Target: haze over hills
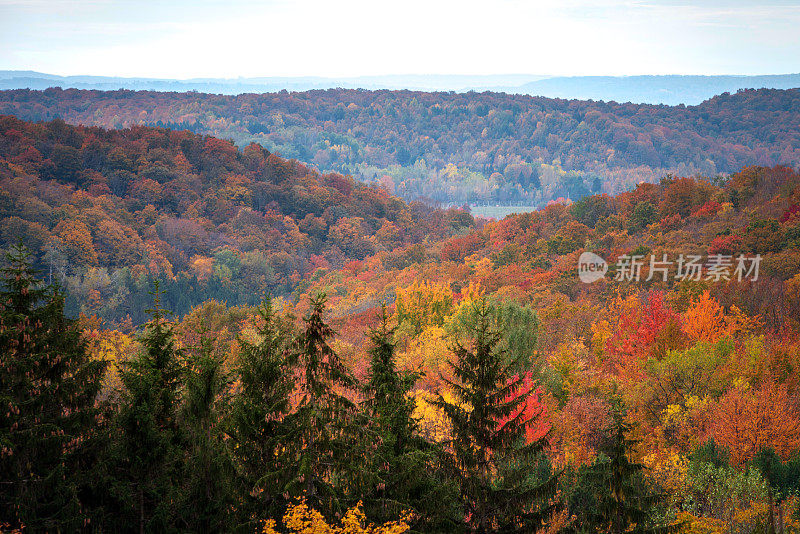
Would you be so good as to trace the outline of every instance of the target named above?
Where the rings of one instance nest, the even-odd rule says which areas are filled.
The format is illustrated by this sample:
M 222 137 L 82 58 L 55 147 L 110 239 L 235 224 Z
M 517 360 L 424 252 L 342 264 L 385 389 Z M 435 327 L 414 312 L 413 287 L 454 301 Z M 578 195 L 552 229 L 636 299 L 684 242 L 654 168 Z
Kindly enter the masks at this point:
M 752 88 L 786 89 L 800 87 L 800 74 L 750 75 L 713 75 L 707 76 L 685 75 L 603 76 L 557 76 L 518 74 L 496 75 L 397 75 L 344 77 L 339 78 L 314 76 L 285 77 L 194 78 L 188 79 L 138 78 L 81 75 L 75 76 L 61 76 L 31 71 L 0 70 L 0 89 L 17 89 L 24 88 L 40 90 L 55 87 L 97 90 L 111 90 L 122 89 L 184 92 L 191 91 L 231 95 L 238 94 L 337 88 L 362 89 L 403 89 L 425 91 L 490 91 L 558 98 L 675 105 L 695 105 L 718 94 Z
M 651 76 L 590 76 L 545 78 L 528 82 L 518 87 L 502 89 L 507 91 L 555 98 L 603 100 L 608 101 L 676 105 L 696 105 L 714 96 L 727 92 L 735 92 L 741 89 L 756 88 L 787 89 L 800 87 L 800 73 L 780 75 L 752 76 L 726 76 L 722 75 L 702 76 L 669 75 Z
M 334 88 L 367 89 L 404 89 L 430 91 L 452 91 L 485 90 L 501 87 L 516 87 L 547 78 L 546 76 L 517 74 L 503 75 L 397 75 L 348 77 L 336 78 L 315 76 L 285 77 L 192 78 L 188 79 L 138 78 L 98 76 L 61 76 L 30 71 L 0 71 L 0 89 L 45 89 L 51 87 L 106 90 L 124 89 L 185 92 L 193 91 L 231 95 L 250 93 L 274 92 L 282 90 L 297 91 Z

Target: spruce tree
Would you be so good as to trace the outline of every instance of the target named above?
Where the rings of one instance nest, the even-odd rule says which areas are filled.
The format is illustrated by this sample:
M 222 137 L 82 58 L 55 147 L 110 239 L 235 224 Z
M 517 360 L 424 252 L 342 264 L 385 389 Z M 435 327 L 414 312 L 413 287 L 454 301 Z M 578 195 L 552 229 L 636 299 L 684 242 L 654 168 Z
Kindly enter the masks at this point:
M 167 319 L 168 312 L 160 306 L 161 292 L 156 282 L 154 293 L 154 307 L 147 311 L 151 318 L 140 338 L 141 350 L 132 361 L 123 363 L 121 377 L 124 388 L 121 405 L 116 417 L 114 443 L 110 460 L 114 467 L 112 492 L 117 499 L 121 511 L 110 521 L 119 521 L 114 528 L 130 530 L 133 524 L 139 532 L 175 530 L 178 485 L 176 481 L 182 472 L 182 442 L 178 417 L 181 381 L 184 374 L 183 351 L 177 348 L 172 325 Z
M 426 532 L 452 532 L 457 522 L 457 495 L 455 486 L 443 476 L 442 469 L 444 451 L 438 444 L 428 443 L 417 434 L 418 422 L 413 418 L 414 402 L 408 395 L 421 374 L 414 372 L 399 372 L 396 366 L 395 356 L 396 346 L 393 340 L 394 328 L 389 327 L 386 307 L 382 306 L 379 326 L 369 332 L 371 364 L 367 383 L 363 386 L 364 400 L 362 404 L 367 430 L 364 435 L 370 442 L 362 449 L 367 451 L 364 466 L 366 487 L 362 496 L 366 516 L 377 523 L 391 521 L 407 510 L 412 511 L 418 526 Z
M 233 401 L 231 413 L 227 426 L 230 439 L 230 448 L 236 470 L 238 501 L 238 513 L 241 523 L 254 528 L 265 518 L 280 520 L 287 504 L 283 496 L 286 486 L 291 479 L 291 464 L 285 452 L 290 433 L 286 417 L 290 410 L 290 395 L 294 387 L 291 356 L 292 322 L 274 312 L 272 300 L 268 298 L 258 309 L 262 323 L 257 331 L 258 341 L 252 342 L 240 336 L 238 342 L 240 347 L 239 362 L 235 372 L 238 376 L 239 390 Z
M 298 402 L 296 409 L 287 420 L 292 427 L 293 431 L 286 444 L 292 455 L 293 468 L 292 477 L 287 486 L 288 493 L 292 496 L 304 496 L 310 505 L 329 517 L 341 510 L 340 497 L 348 492 L 348 487 L 356 477 L 351 474 L 361 460 L 353 455 L 356 428 L 353 424 L 355 404 L 343 394 L 355 389 L 356 383 L 328 342 L 335 335 L 332 329 L 324 320 L 326 297 L 322 294 L 311 298 L 311 311 L 304 319 L 305 327 L 295 342 L 299 373 Z
M 396 455 L 400 454 L 412 438 L 416 425 L 412 417 L 413 409 L 413 401 L 408 398 L 408 394 L 419 377 L 420 373 L 402 373 L 397 370 L 395 358 L 396 345 L 393 340 L 394 328 L 389 327 L 386 307 L 382 306 L 379 328 L 369 331 L 371 345 L 368 351 L 371 363 L 367 382 L 363 387 L 366 398 L 363 404 L 374 428 L 378 431 Z
M 768 532 L 773 533 L 778 532 L 783 534 L 785 522 L 785 503 L 792 495 L 796 495 L 800 489 L 800 454 L 796 454 L 791 458 L 784 462 L 771 447 L 760 451 L 751 462 L 761 473 L 768 485 L 768 493 L 770 517 Z
M 574 529 L 580 532 L 607 532 L 613 534 L 628 532 L 651 533 L 667 533 L 679 530 L 680 526 L 656 526 L 653 521 L 655 508 L 663 497 L 648 490 L 643 475 L 645 467 L 639 463 L 631 461 L 630 456 L 638 440 L 629 437 L 633 427 L 626 419 L 626 409 L 621 399 L 616 395 L 611 398 L 611 424 L 604 430 L 606 439 L 595 462 L 582 473 L 577 494 L 583 504 L 576 511 L 579 519 Z
M 222 423 L 227 408 L 228 376 L 223 367 L 225 358 L 215 352 L 212 340 L 206 331 L 202 329 L 198 346 L 192 348 L 185 383 L 185 399 L 182 412 L 183 434 L 185 441 L 185 457 L 182 488 L 179 494 L 181 515 L 180 529 L 195 532 L 219 532 L 229 530 L 231 509 L 233 504 L 232 480 L 233 472 L 231 460 L 224 442 Z
M 525 444 L 526 431 L 533 422 L 525 416 L 524 407 L 530 392 L 523 389 L 523 378 L 513 373 L 519 362 L 497 348 L 502 335 L 495 327 L 494 310 L 482 299 L 475 303 L 471 347 L 466 347 L 457 339 L 452 349 L 456 360 L 450 362 L 455 380 L 445 380 L 455 396 L 455 402 L 450 402 L 440 395 L 436 403 L 444 412 L 452 427 L 453 472 L 460 487 L 467 529 L 471 532 L 535 532 L 542 524 L 542 520 L 553 510 L 549 500 L 555 492 L 556 478 L 548 473 L 543 477 L 532 476 L 538 471 L 545 442 L 544 438 Z
M 32 268 L 28 251 L 17 245 L 7 256 L 8 266 L 2 269 L 3 282 L 0 291 L 0 525 L 12 529 L 23 527 L 35 531 L 72 531 L 85 527 L 87 502 L 82 502 L 80 497 L 86 491 L 96 433 L 101 427 L 95 403 L 106 363 L 91 360 L 75 322 L 64 317 L 64 297 L 52 286 L 44 286 Z

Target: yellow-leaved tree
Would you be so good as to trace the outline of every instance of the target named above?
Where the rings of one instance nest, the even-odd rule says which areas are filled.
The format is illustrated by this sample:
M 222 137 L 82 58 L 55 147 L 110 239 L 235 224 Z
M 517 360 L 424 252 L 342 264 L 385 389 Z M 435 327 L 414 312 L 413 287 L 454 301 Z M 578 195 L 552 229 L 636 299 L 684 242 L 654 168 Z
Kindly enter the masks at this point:
M 410 286 L 396 289 L 396 308 L 398 319 L 398 324 L 409 323 L 413 326 L 416 334 L 421 331 L 427 326 L 434 325 L 441 326 L 444 322 L 446 317 L 452 314 L 453 308 L 453 294 L 448 284 L 425 281 L 420 282 L 417 278 Z
M 418 390 L 413 393 L 415 404 L 413 416 L 418 422 L 419 430 L 420 434 L 427 440 L 434 443 L 443 443 L 450 439 L 452 430 L 451 425 L 443 410 L 434 404 L 436 396 L 432 393 L 422 390 Z M 456 399 L 449 390 L 444 390 L 441 395 L 449 402 L 456 402 Z
M 87 343 L 87 349 L 92 359 L 109 362 L 102 380 L 102 388 L 100 394 L 100 399 L 106 399 L 122 389 L 122 384 L 119 374 L 119 368 L 126 361 L 132 357 L 138 346 L 136 341 L 130 336 L 117 330 L 107 330 L 100 328 L 84 328 L 83 333 L 83 338 Z
M 447 335 L 445 331 L 441 326 L 432 325 L 423 329 L 411 339 L 406 350 L 399 353 L 397 357 L 397 364 L 399 369 L 425 373 L 417 382 L 418 387 L 428 390 L 437 390 L 442 384 L 441 377 L 450 378 L 452 374 L 447 362 L 450 354 L 448 346 Z
M 309 507 L 305 501 L 301 501 L 296 504 L 289 506 L 283 520 L 285 530 L 279 531 L 274 520 L 265 521 L 261 534 L 403 534 L 409 531 L 410 512 L 403 513 L 400 519 L 379 525 L 369 524 L 360 503 L 346 512 L 339 525 L 328 523 L 321 513 Z

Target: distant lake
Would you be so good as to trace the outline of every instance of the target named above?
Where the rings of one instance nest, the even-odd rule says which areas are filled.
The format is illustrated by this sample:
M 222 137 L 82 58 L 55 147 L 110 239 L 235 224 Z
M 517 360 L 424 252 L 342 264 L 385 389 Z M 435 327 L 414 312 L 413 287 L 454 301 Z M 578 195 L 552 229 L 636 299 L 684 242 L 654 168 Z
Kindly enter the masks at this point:
M 536 206 L 500 205 L 488 206 L 470 205 L 470 209 L 473 216 L 483 218 L 491 218 L 499 220 L 509 215 L 517 213 L 528 213 L 540 209 Z

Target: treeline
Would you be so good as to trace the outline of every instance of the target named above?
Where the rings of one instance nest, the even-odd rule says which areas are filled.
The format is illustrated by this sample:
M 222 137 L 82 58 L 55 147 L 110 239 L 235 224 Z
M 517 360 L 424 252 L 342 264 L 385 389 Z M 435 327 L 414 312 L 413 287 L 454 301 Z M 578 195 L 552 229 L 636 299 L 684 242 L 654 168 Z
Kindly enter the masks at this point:
M 433 402 L 446 416 L 450 437 L 440 442 L 423 439 L 408 394 L 419 375 L 397 371 L 392 327 L 385 308 L 370 336 L 370 367 L 366 380 L 358 381 L 330 346 L 334 333 L 325 321 L 325 296 L 315 298 L 300 325 L 267 300 L 259 307 L 260 325 L 252 339 L 239 338 L 240 350 L 235 363 L 214 349 L 213 332 L 199 331 L 196 346 L 180 346 L 156 284 L 150 320 L 139 335 L 140 349 L 130 360 L 118 363 L 120 387 L 100 395 L 108 361 L 90 358 L 85 339 L 76 322 L 63 316 L 63 296 L 35 278 L 25 249 L 13 249 L 0 293 L 0 378 L 2 461 L 0 468 L 0 523 L 4 528 L 36 531 L 201 532 L 269 530 L 298 499 L 332 521 L 355 505 L 369 522 L 386 523 L 403 516 L 391 532 L 530 532 L 565 524 L 565 514 L 579 515 L 579 526 L 605 532 L 671 530 L 658 513 L 660 500 L 645 487 L 641 466 L 627 459 L 633 443 L 623 405 L 614 396 L 603 456 L 590 466 L 575 471 L 554 473 L 544 453 L 546 436 L 528 439 L 528 431 L 535 421 L 526 406 L 534 390 L 519 369 L 520 362 L 498 347 L 502 337 L 493 306 L 481 299 L 474 303 L 469 336 L 452 344 L 453 397 L 438 396 Z
M 419 256 L 418 245 L 422 240 L 447 236 L 475 224 L 463 210 L 438 210 L 402 200 L 338 174 L 321 175 L 295 161 L 284 160 L 253 143 L 240 152 L 229 142 L 190 133 L 142 127 L 119 131 L 70 126 L 59 120 L 36 125 L 6 116 L 0 118 L 0 247 L 7 249 L 21 239 L 34 255 L 35 263 L 66 288 L 69 314 L 93 314 L 118 322 L 128 319 L 134 324 L 142 324 L 148 300 L 148 276 L 162 279 L 166 304 L 182 316 L 193 306 L 211 298 L 237 303 L 256 305 L 260 294 L 290 295 L 301 279 L 320 268 L 336 267 L 381 252 L 400 266 Z
M 240 147 L 255 142 L 284 157 L 295 158 L 325 171 L 352 173 L 367 181 L 375 181 L 406 199 L 429 198 L 448 203 L 479 201 L 542 203 L 560 197 L 575 199 L 598 191 L 597 182 L 604 183 L 603 193 L 617 193 L 643 180 L 651 182 L 668 172 L 685 176 L 729 173 L 750 165 L 797 165 L 800 161 L 798 150 L 800 90 L 751 90 L 719 95 L 697 106 L 665 106 L 554 99 L 497 93 L 432 93 L 405 91 L 325 90 L 228 96 L 197 93 L 165 93 L 141 91 L 92 91 L 49 89 L 42 91 L 18 90 L 0 92 L 0 112 L 36 121 L 64 118 L 67 122 L 118 128 L 140 125 L 168 125 L 235 140 Z

